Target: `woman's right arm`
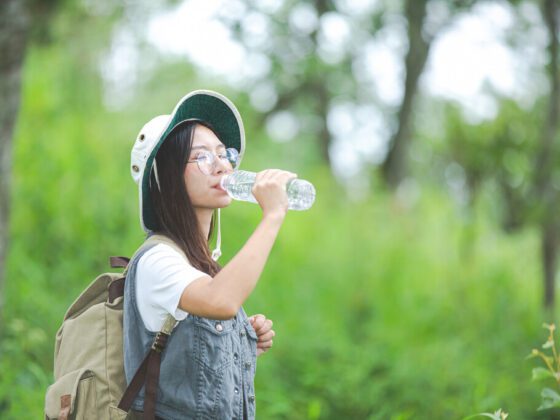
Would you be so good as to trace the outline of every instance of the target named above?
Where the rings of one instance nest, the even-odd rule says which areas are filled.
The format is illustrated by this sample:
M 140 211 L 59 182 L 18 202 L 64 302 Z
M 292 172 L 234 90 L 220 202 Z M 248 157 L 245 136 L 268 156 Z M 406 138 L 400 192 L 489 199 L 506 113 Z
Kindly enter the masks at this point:
M 221 271 L 213 277 L 205 276 L 194 281 L 186 287 L 182 294 L 179 305 L 180 309 L 196 315 L 217 319 L 229 319 L 235 316 L 239 309 L 254 289 L 263 270 L 286 214 L 288 206 L 286 184 L 297 176 L 293 173 L 279 170 L 267 170 L 257 174 L 256 180 L 252 191 L 263 212 L 262 220 L 243 247 Z

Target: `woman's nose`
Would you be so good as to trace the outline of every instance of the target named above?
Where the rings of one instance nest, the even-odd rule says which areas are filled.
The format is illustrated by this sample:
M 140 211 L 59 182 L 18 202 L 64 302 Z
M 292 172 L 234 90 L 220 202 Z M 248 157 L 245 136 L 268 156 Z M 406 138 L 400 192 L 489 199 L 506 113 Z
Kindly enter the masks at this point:
M 224 161 L 221 159 L 216 159 L 215 167 L 215 171 L 217 175 L 223 174 L 224 173 L 228 173 L 232 171 L 234 171 L 233 170 L 230 163 L 229 165 L 229 162 Z

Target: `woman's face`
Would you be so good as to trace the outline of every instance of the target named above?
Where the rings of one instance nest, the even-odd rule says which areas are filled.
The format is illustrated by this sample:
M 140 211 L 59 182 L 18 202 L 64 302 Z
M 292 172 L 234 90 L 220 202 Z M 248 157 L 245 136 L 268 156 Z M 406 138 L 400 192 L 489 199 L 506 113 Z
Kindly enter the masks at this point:
M 192 147 L 188 160 L 192 162 L 185 165 L 184 178 L 187 192 L 194 208 L 200 208 L 213 209 L 226 207 L 230 204 L 232 200 L 227 193 L 220 188 L 219 184 L 222 176 L 233 171 L 231 164 L 220 159 L 216 156 L 225 154 L 225 147 L 212 130 L 202 125 L 196 125 L 194 133 Z M 215 155 L 215 165 L 213 171 L 208 175 L 202 172 L 195 161 L 198 155 L 206 150 Z

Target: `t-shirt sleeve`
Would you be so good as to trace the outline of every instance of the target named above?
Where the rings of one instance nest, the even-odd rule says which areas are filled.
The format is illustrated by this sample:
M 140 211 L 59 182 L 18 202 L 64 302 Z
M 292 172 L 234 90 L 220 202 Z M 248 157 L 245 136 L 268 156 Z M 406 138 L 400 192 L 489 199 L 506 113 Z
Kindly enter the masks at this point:
M 140 259 L 138 263 L 136 279 L 137 283 L 136 294 L 138 307 L 146 328 L 152 331 L 159 331 L 167 315 L 171 314 L 178 320 L 186 319 L 188 313 L 179 308 L 180 297 L 185 289 L 192 281 L 207 275 L 207 274 L 193 267 L 173 248 L 164 244 L 158 244 L 146 252 Z

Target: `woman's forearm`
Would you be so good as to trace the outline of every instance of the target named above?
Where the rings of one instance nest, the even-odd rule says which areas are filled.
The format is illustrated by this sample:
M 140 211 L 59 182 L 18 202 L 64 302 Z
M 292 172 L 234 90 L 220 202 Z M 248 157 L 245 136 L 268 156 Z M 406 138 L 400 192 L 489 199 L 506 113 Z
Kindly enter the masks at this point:
M 180 305 L 181 309 L 197 315 L 219 319 L 227 319 L 233 317 L 254 289 L 262 272 L 285 216 L 280 213 L 265 215 L 253 233 L 238 253 L 222 269 L 214 278 L 207 277 L 196 281 L 186 288 L 181 298 Z
M 248 297 L 255 287 L 264 267 L 283 221 L 283 217 L 279 216 L 262 217 L 263 218 L 254 232 L 242 248 L 222 270 L 215 276 L 213 281 L 219 292 L 223 294 L 226 299 L 234 302 L 238 309 Z

